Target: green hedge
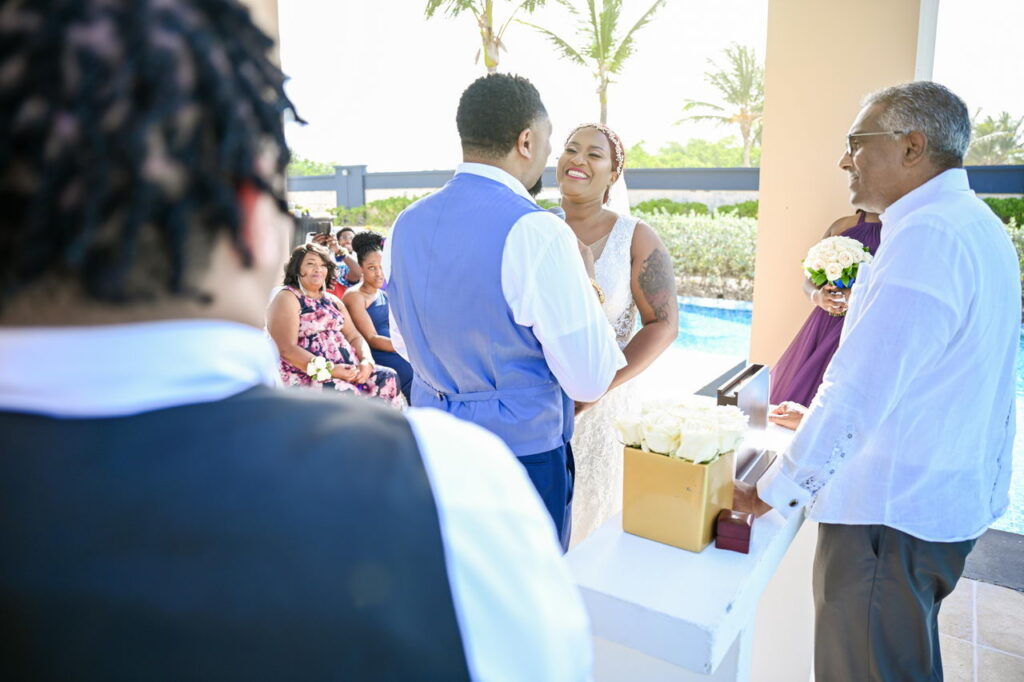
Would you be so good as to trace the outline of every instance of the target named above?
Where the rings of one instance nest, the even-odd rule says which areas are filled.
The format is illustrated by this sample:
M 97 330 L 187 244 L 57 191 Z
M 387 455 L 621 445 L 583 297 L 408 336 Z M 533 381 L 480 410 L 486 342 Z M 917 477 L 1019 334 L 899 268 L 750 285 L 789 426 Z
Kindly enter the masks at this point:
M 328 209 L 336 225 L 373 226 L 389 229 L 399 214 L 406 208 L 424 195 L 414 197 L 403 197 L 399 196 L 373 201 L 363 206 L 350 208 L 340 207 Z
M 744 218 L 757 218 L 759 205 L 758 200 L 749 200 L 733 204 L 721 206 L 716 209 L 716 213 L 733 215 Z
M 659 199 L 652 199 L 644 201 L 632 207 L 633 213 L 654 214 L 661 213 L 671 215 L 685 215 L 690 214 L 701 215 L 705 215 L 709 214 L 709 210 L 706 204 L 698 202 L 679 202 L 664 198 Z
M 984 198 L 983 200 L 1003 222 L 1008 224 L 1013 220 L 1017 226 L 1024 225 L 1024 197 L 1011 197 L 1009 198 Z
M 741 300 L 752 300 L 757 223 L 755 219 L 726 215 L 673 215 L 659 212 L 648 214 L 636 214 L 660 235 L 672 258 L 680 295 L 727 298 Z

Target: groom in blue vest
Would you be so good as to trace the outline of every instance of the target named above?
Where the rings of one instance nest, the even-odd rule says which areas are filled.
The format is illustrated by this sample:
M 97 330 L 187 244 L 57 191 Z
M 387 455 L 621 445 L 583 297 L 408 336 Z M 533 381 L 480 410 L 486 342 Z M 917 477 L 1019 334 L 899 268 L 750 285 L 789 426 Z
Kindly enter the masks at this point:
M 501 437 L 524 466 L 551 515 L 563 548 L 569 547 L 574 466 L 571 448 L 575 401 L 589 402 L 601 397 L 625 361 L 600 306 L 601 290 L 585 271 L 576 238 L 567 224 L 535 203 L 526 189 L 537 183 L 551 154 L 551 124 L 536 88 L 523 77 L 493 73 L 472 83 L 462 94 L 456 116 L 464 160 L 445 187 L 409 207 L 396 221 L 384 256 L 393 321 L 392 334 L 397 349 L 409 358 L 415 373 L 411 396 L 414 407 L 433 407 L 482 426 Z

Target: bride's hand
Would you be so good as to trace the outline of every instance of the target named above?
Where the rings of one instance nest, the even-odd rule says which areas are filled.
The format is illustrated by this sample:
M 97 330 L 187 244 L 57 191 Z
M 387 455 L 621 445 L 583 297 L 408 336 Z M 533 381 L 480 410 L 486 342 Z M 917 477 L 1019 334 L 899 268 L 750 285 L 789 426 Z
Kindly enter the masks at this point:
M 595 279 L 595 261 L 593 253 L 590 247 L 585 244 L 581 240 L 577 239 L 579 251 L 583 261 L 586 272 L 589 278 Z
M 575 401 L 575 416 L 578 416 L 584 412 L 592 407 L 597 402 L 583 402 Z

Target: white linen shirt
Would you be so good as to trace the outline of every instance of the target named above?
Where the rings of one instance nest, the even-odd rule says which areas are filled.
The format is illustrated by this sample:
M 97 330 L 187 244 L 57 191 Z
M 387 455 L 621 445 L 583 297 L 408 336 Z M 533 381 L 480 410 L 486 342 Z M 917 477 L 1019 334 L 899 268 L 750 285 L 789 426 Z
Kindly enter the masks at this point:
M 808 517 L 825 523 L 886 525 L 927 541 L 950 542 L 976 538 L 1007 509 L 1015 419 L 1015 374 L 1021 315 L 1020 273 L 1016 253 L 1001 223 L 970 189 L 964 169 L 949 169 L 894 202 L 883 214 L 881 243 L 872 264 L 860 266 L 839 345 L 819 390 L 780 464 L 758 482 L 759 496 L 786 516 L 809 502 Z
M 606 392 L 618 369 L 627 364 L 584 268 L 574 233 L 564 221 L 548 211 L 535 211 L 522 216 L 509 231 L 502 254 L 501 271 L 502 291 L 517 324 L 531 328 L 540 343 L 547 364 L 567 395 L 575 401 L 593 402 Z M 498 167 L 479 163 L 461 163 L 455 173 L 471 173 L 499 182 L 532 202 L 532 198 L 519 180 Z M 391 338 L 396 351 L 408 359 L 400 328 L 392 314 L 391 319 Z M 385 278 L 390 279 L 393 237 L 386 240 L 382 261 Z
M 433 409 L 413 409 L 406 413 L 422 457 L 437 507 L 450 588 L 471 679 L 483 681 L 589 681 L 593 659 L 589 625 L 582 601 L 561 553 L 550 517 L 525 472 L 501 440 L 484 429 Z M 68 418 L 96 418 L 124 416 L 165 408 L 224 399 L 258 385 L 274 385 L 278 373 L 276 348 L 261 330 L 227 321 L 180 320 L 91 327 L 0 329 L 0 410 Z M 141 348 L 161 362 L 135 362 Z

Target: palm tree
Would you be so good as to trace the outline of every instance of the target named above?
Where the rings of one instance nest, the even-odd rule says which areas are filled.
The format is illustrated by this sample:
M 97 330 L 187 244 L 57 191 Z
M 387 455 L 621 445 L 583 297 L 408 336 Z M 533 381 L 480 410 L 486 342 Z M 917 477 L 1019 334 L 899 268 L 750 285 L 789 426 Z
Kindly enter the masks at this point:
M 980 108 L 972 119 L 972 140 L 965 158 L 965 163 L 969 165 L 994 165 L 1020 163 L 1024 160 L 1024 117 L 1015 119 L 1005 110 L 996 118 L 989 116 L 980 121 Z
M 714 113 L 696 114 L 684 117 L 677 124 L 687 121 L 713 121 L 722 125 L 739 125 L 743 147 L 743 167 L 751 167 L 751 148 L 760 137 L 764 101 L 763 68 L 758 63 L 754 49 L 734 44 L 724 50 L 728 64 L 727 68 L 719 68 L 711 58 L 707 62 L 717 70 L 705 72 L 705 79 L 720 92 L 725 105 L 687 99 L 682 111 L 701 109 Z
M 621 14 L 623 0 L 602 0 L 600 12 L 596 6 L 595 0 L 587 0 L 586 16 L 568 0 L 557 0 L 578 20 L 577 35 L 582 41 L 577 48 L 549 29 L 520 21 L 545 35 L 555 46 L 562 56 L 583 66 L 592 65 L 598 85 L 597 92 L 600 104 L 600 123 L 607 124 L 607 91 L 612 75 L 620 72 L 625 62 L 635 52 L 635 34 L 652 19 L 657 10 L 665 4 L 666 0 L 656 0 L 650 7 L 620 39 L 615 36 Z
M 526 0 L 518 2 L 506 21 L 496 31 L 494 21 L 493 0 L 428 0 L 425 11 L 427 20 L 432 18 L 437 11 L 443 8 L 446 16 L 454 18 L 464 11 L 471 12 L 479 27 L 482 46 L 475 57 L 478 63 L 482 53 L 487 73 L 496 73 L 500 59 L 499 51 L 506 49 L 503 40 L 504 33 L 519 10 L 531 13 L 538 7 L 544 4 L 545 0 Z

